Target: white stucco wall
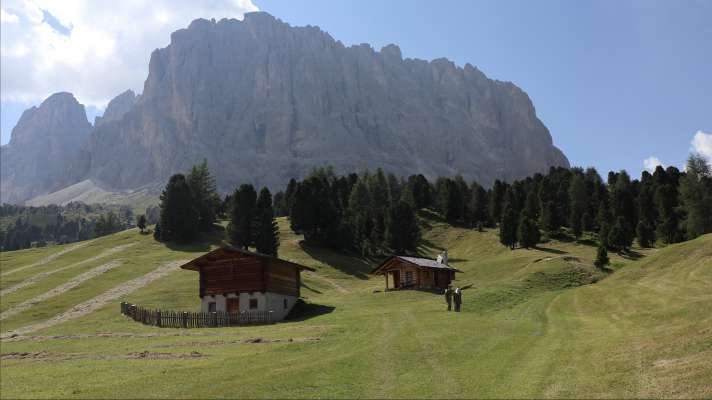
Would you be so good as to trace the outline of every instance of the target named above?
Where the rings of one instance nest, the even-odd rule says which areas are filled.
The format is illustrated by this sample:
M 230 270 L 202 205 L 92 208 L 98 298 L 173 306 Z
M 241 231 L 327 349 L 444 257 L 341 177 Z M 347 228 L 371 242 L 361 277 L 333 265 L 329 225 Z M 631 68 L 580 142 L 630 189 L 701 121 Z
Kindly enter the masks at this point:
M 289 312 L 297 301 L 297 297 L 293 296 L 288 296 L 271 292 L 262 293 L 260 292 L 239 293 L 239 303 L 240 311 L 273 311 L 273 317 L 275 321 L 282 320 Z M 221 312 L 226 311 L 226 298 L 236 298 L 238 294 L 231 293 L 226 296 L 220 295 L 211 296 L 209 295 L 203 297 L 201 301 L 201 312 L 209 312 L 209 303 L 216 302 L 216 311 Z M 257 299 L 258 305 L 257 309 L 249 309 L 250 299 Z M 287 299 L 287 308 L 284 307 L 284 300 Z

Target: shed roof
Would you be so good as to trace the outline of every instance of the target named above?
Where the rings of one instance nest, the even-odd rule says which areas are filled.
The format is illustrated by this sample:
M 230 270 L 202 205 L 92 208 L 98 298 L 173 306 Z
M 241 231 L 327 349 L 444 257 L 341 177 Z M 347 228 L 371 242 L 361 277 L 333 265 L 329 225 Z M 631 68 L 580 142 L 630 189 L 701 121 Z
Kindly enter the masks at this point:
M 201 263 L 223 258 L 231 253 L 254 258 L 274 260 L 278 261 L 281 263 L 290 265 L 301 270 L 315 271 L 315 269 L 299 264 L 272 256 L 257 252 L 246 250 L 231 246 L 223 246 L 207 253 L 181 266 L 179 268 L 190 270 L 199 271 Z
M 394 259 L 399 259 L 404 261 L 415 265 L 419 267 L 451 271 L 463 272 L 447 264 L 441 263 L 435 260 L 425 258 L 406 256 L 394 256 L 387 259 L 372 270 L 372 273 L 376 273 L 385 265 L 390 261 Z

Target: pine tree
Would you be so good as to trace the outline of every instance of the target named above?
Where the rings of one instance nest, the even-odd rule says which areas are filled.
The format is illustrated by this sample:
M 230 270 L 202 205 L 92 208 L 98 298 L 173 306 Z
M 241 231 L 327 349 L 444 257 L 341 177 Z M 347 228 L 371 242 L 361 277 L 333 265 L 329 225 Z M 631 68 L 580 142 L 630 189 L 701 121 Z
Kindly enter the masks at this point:
M 490 219 L 493 223 L 501 221 L 502 217 L 502 213 L 505 195 L 507 190 L 507 185 L 496 179 L 489 195 L 489 207 Z
M 636 234 L 638 241 L 639 245 L 644 248 L 652 247 L 655 241 L 653 228 L 644 220 L 640 220 L 636 229 Z
M 633 236 L 630 232 L 630 229 L 624 217 L 619 216 L 616 221 L 614 225 L 612 226 L 608 235 L 608 245 L 616 249 L 625 251 L 632 245 Z
M 386 239 L 388 246 L 396 252 L 402 254 L 407 250 L 416 251 L 420 237 L 420 232 L 416 216 L 413 210 L 409 204 L 404 202 L 400 202 L 389 208 L 386 223 Z
M 571 227 L 575 237 L 578 238 L 581 236 L 583 230 L 582 221 L 582 216 L 586 213 L 588 205 L 588 194 L 586 188 L 586 184 L 583 175 L 575 173 L 569 186 L 569 196 L 570 201 L 569 218 L 569 226 Z
M 679 216 L 677 211 L 678 203 L 678 190 L 671 182 L 657 187 L 654 198 L 659 217 L 659 223 L 657 229 L 657 236 L 666 244 L 675 243 L 678 239 L 679 233 L 678 229 L 679 221 Z M 668 178 L 666 173 L 666 178 Z
M 279 228 L 271 207 L 260 209 L 259 228 L 255 240 L 256 251 L 263 254 L 271 255 L 276 257 L 278 256 L 279 238 Z
M 348 208 L 348 221 L 355 243 L 355 247 L 361 250 L 362 254 L 366 256 L 366 250 L 370 248 L 370 233 L 373 227 L 370 209 L 370 198 L 367 186 L 360 178 L 354 185 L 350 194 Z
M 597 255 L 594 264 L 597 268 L 602 269 L 606 266 L 609 265 L 609 260 L 607 251 L 606 246 L 600 245 L 597 250 Z
M 556 205 L 554 201 L 548 201 L 543 205 L 540 220 L 541 218 L 541 227 L 549 236 L 553 235 L 558 232 L 559 228 L 556 215 L 557 211 Z
M 504 245 L 509 247 L 512 251 L 515 247 L 517 240 L 517 217 L 512 207 L 508 205 L 506 205 L 502 214 L 502 218 L 499 229 L 500 242 Z
M 682 204 L 682 208 L 685 213 L 686 217 L 683 223 L 686 233 L 687 239 L 694 239 L 706 233 L 712 232 L 712 173 L 706 159 L 699 155 L 692 154 L 688 157 L 686 175 L 680 179 L 680 196 Z
M 536 246 L 539 240 L 539 231 L 538 227 L 535 222 L 529 217 L 525 211 L 523 211 L 520 216 L 518 223 L 516 234 L 517 240 L 521 247 L 528 248 Z
M 197 228 L 203 232 L 211 230 L 216 219 L 217 214 L 221 201 L 217 192 L 215 180 L 210 173 L 206 159 L 200 164 L 192 167 L 186 179 L 191 191 L 193 205 L 198 215 L 198 219 Z
M 187 242 L 196 237 L 199 217 L 197 212 L 194 207 L 192 193 L 184 175 L 180 174 L 176 174 L 171 177 L 166 187 L 160 197 L 160 238 L 165 241 L 172 241 Z
M 473 224 L 476 226 L 480 227 L 485 225 L 489 225 L 489 217 L 487 209 L 488 202 L 487 195 L 487 191 L 481 186 L 475 183 L 472 189 L 473 194 L 472 197 L 472 207 L 471 205 Z
M 236 246 L 247 250 L 249 246 L 254 244 L 255 231 L 254 229 L 256 214 L 256 199 L 257 195 L 252 185 L 248 184 L 243 184 L 233 193 L 233 203 L 231 215 L 231 220 L 228 229 L 231 243 Z

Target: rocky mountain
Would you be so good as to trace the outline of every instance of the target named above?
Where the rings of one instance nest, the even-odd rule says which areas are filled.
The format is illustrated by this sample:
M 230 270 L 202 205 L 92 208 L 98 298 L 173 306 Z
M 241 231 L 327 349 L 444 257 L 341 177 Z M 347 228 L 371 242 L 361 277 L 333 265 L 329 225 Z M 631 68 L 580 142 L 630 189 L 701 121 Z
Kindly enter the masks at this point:
M 402 57 L 399 47 L 392 44 L 377 51 L 365 44 L 347 47 L 316 27 L 293 27 L 264 12 L 246 14 L 244 20 L 194 20 L 189 27 L 172 33 L 170 46 L 153 51 L 142 96 L 128 92 L 114 99 L 105 116 L 98 120 L 80 155 L 68 167 L 61 184 L 66 186 L 89 179 L 101 187 L 124 190 L 164 181 L 172 174 L 186 169 L 205 158 L 216 175 L 220 190 L 225 192 L 244 182 L 278 188 L 292 177 L 302 177 L 316 166 L 331 165 L 340 173 L 379 168 L 401 175 L 421 173 L 430 178 L 459 174 L 488 186 L 496 179 L 513 180 L 556 166 L 569 166 L 568 160 L 554 145 L 546 126 L 538 119 L 529 96 L 512 83 L 492 80 L 470 64 L 460 67 L 445 59 L 427 61 Z M 15 185 L 25 185 L 30 181 L 15 180 Z
M 79 150 L 86 142 L 90 134 L 92 126 L 87 119 L 85 109 L 70 93 L 58 93 L 49 97 L 38 107 L 33 107 L 25 111 L 11 133 L 11 141 L 0 149 L 0 202 L 16 203 L 59 188 L 67 173 L 67 166 L 78 157 Z
M 131 90 L 127 90 L 110 101 L 102 116 L 95 118 L 94 127 L 104 123 L 118 120 L 131 109 L 139 97 Z

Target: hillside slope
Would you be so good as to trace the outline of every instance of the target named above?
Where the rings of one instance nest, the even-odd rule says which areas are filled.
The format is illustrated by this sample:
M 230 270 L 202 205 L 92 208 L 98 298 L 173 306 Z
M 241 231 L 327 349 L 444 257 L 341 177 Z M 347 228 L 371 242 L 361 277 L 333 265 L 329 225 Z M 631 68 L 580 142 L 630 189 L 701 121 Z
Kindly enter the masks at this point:
M 538 249 L 511 251 L 498 244 L 495 231 L 481 233 L 452 227 L 428 218 L 421 253 L 433 255 L 443 248 L 449 249 L 451 262 L 464 272 L 455 283 L 476 285 L 465 291 L 464 313 L 447 313 L 441 295 L 412 291 L 382 293 L 383 278 L 368 275 L 373 262 L 317 248 L 301 247 L 298 236 L 287 230 L 287 221 L 281 221 L 281 256 L 316 268 L 304 276 L 303 296 L 312 305 L 302 319 L 268 326 L 186 330 L 150 328 L 118 315 L 118 301 L 125 300 L 151 307 L 194 309 L 198 306 L 196 275 L 190 271 L 173 270 L 171 262 L 196 257 L 219 243 L 219 239 L 190 247 L 167 247 L 132 230 L 101 238 L 70 251 L 64 246 L 0 254 L 1 292 L 20 285 L 20 289 L 1 295 L 0 313 L 6 313 L 51 291 L 57 295 L 0 321 L 3 372 L 0 388 L 3 397 L 277 397 L 284 398 L 329 397 L 709 397 L 712 393 L 712 315 L 704 311 L 712 308 L 712 235 L 660 249 L 642 251 L 638 261 L 612 256 L 615 273 L 605 277 L 590 266 L 596 250 L 588 246 L 553 241 Z M 125 289 L 149 275 L 158 279 L 105 303 L 96 304 L 118 287 Z M 7 333 L 36 327 L 14 338 Z M 70 282 L 76 286 L 63 292 Z

